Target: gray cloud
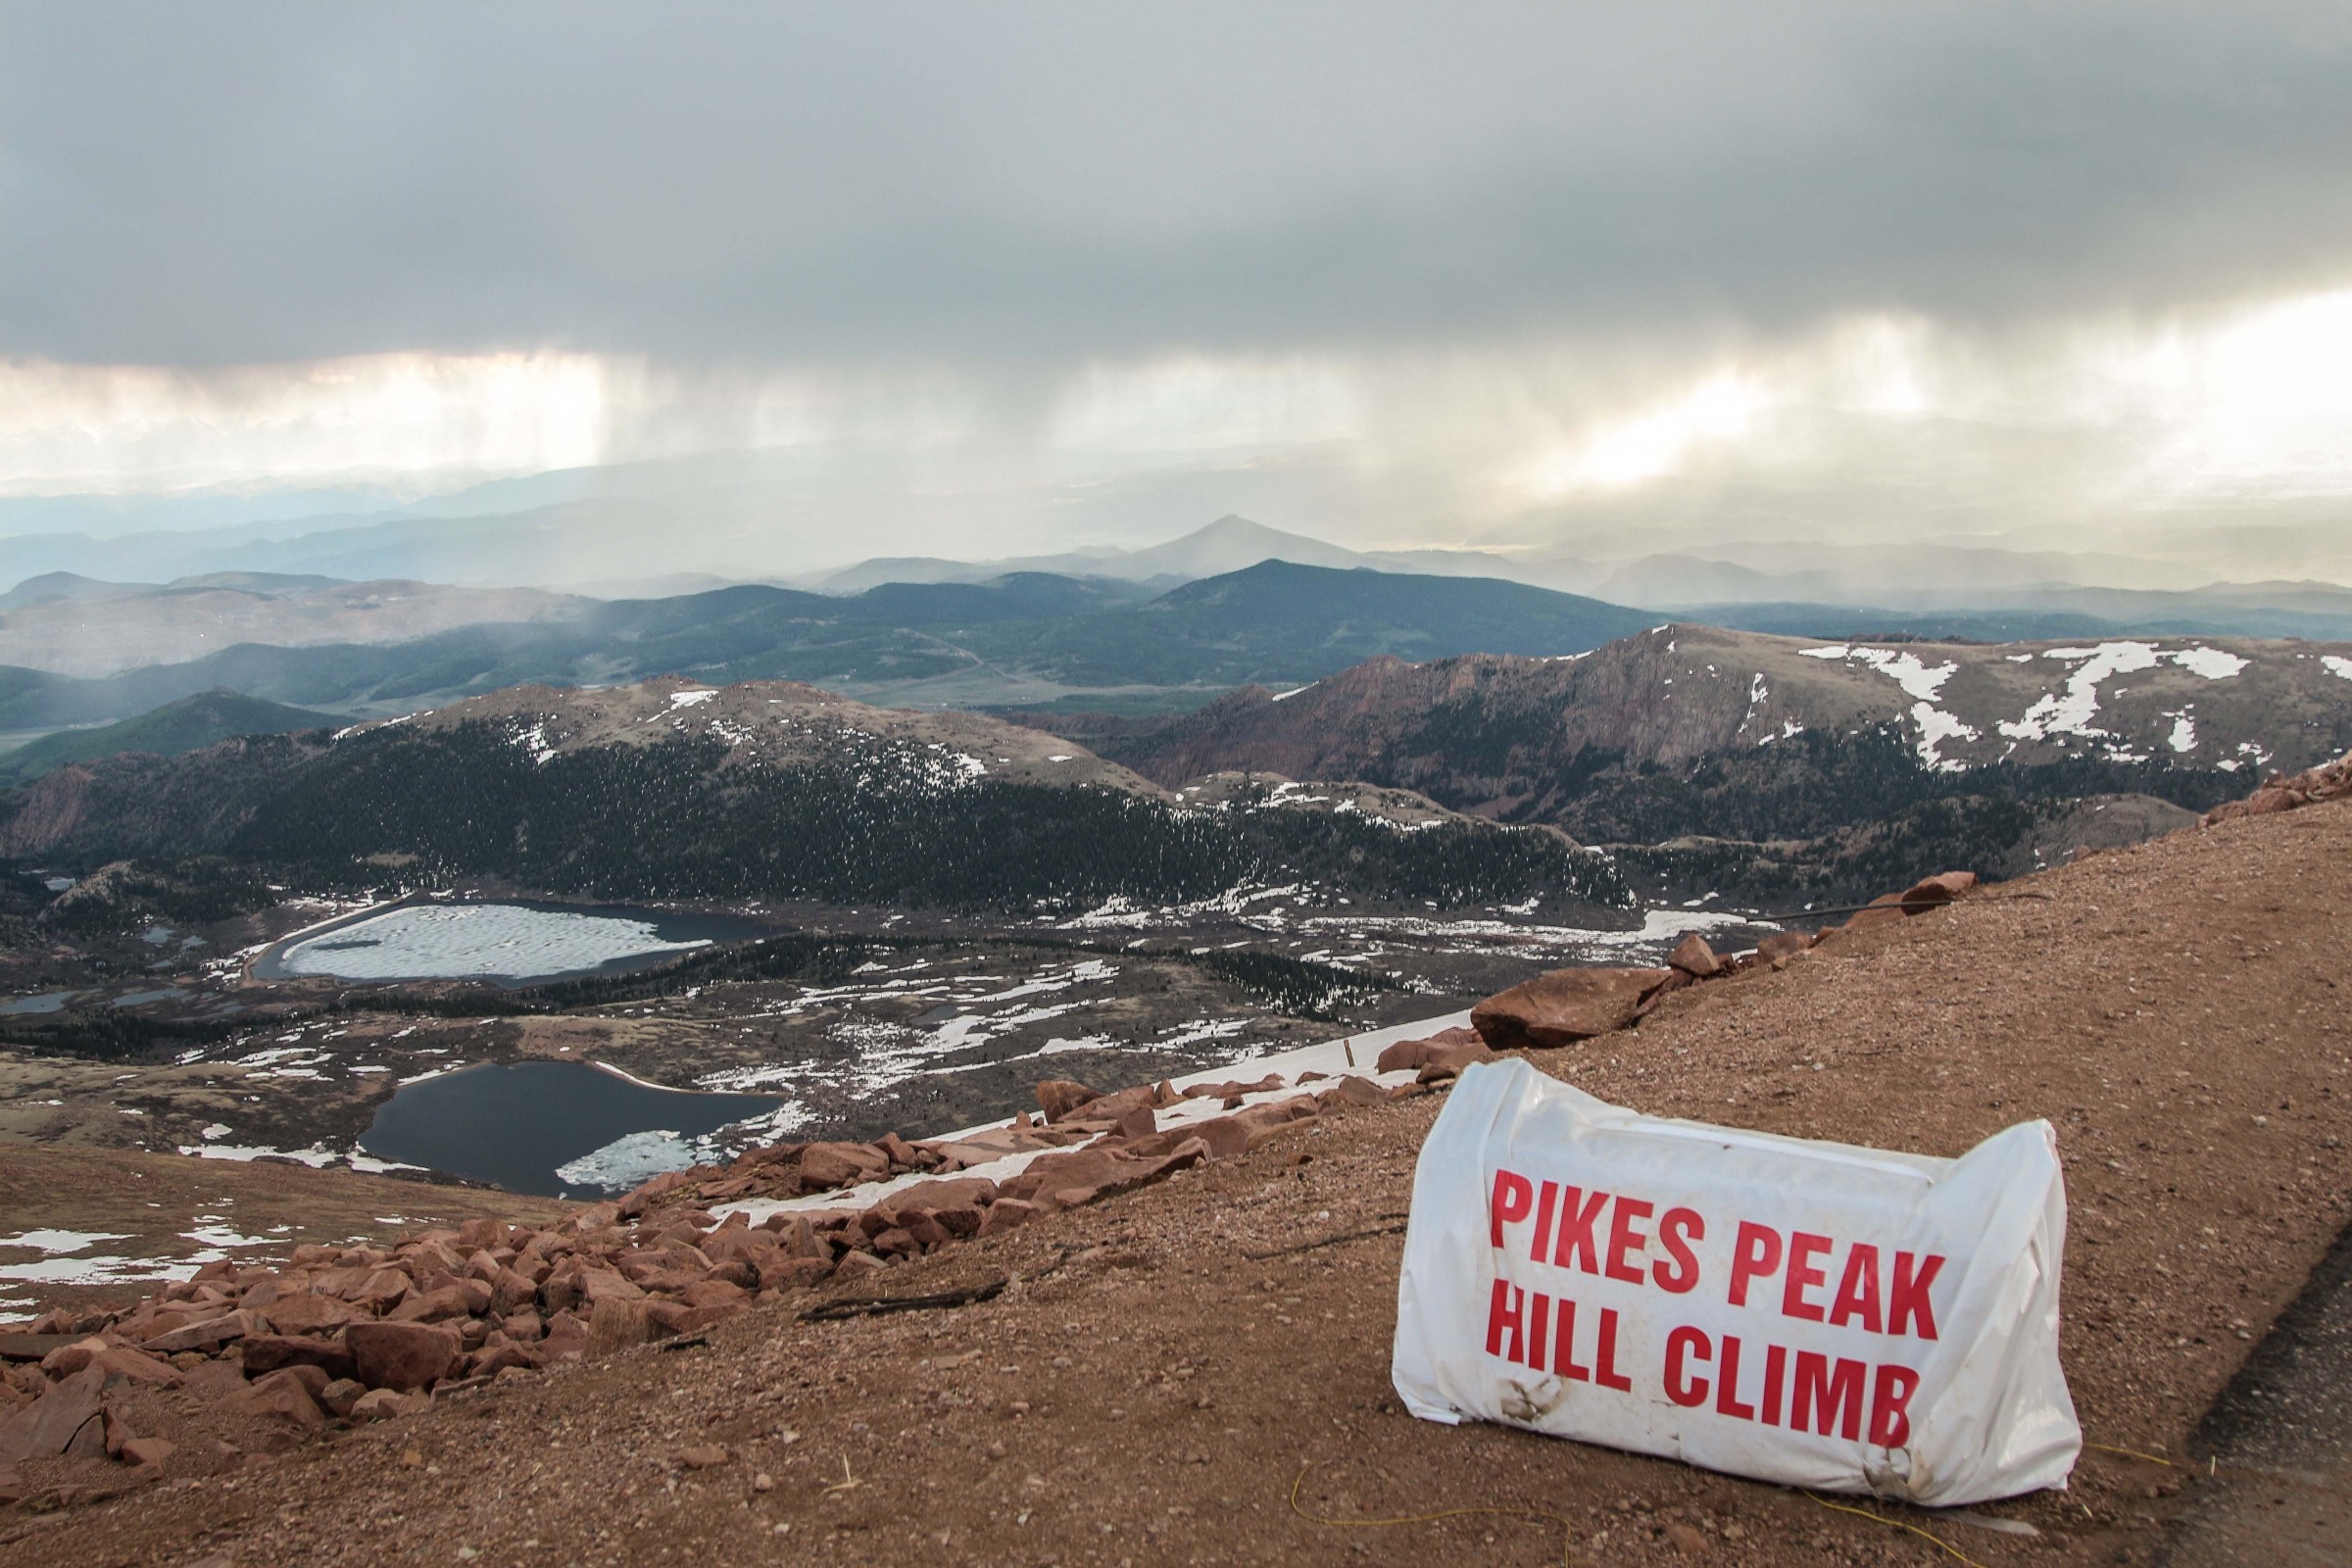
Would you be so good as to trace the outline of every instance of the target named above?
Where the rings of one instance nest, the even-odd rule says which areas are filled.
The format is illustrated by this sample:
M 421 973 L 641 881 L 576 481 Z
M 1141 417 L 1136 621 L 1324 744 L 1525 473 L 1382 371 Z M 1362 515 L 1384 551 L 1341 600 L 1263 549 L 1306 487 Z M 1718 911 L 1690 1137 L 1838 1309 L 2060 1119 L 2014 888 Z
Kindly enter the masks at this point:
M 1894 309 L 1993 325 L 2087 309 L 2153 308 L 2342 280 L 2352 253 L 2352 26 L 2339 7 L 1396 6 L 1329 5 L 1041 6 L 16 6 L 0 14 L 0 354 L 94 363 L 248 364 L 398 349 L 557 345 L 691 364 L 1062 363 L 1175 346 L 1370 348 L 1543 335 L 1690 346 L 1785 329 L 1842 311 Z

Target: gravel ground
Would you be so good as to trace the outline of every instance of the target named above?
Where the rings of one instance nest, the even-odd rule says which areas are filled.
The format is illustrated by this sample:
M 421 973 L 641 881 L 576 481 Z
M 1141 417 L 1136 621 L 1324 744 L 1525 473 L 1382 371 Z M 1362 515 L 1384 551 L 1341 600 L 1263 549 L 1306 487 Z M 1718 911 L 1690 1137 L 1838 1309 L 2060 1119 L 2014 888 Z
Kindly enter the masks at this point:
M 1602 1563 L 1950 1563 L 1939 1545 L 1783 1490 L 1496 1428 L 1445 1429 L 1404 1417 L 1386 1384 L 1399 1233 L 1415 1154 L 1440 1099 L 1334 1113 L 1247 1156 L 903 1267 L 893 1290 L 936 1289 L 1008 1272 L 1016 1282 L 994 1300 L 960 1309 L 809 1324 L 779 1300 L 729 1322 L 700 1348 L 644 1350 L 450 1397 L 429 1412 L 236 1465 L 210 1457 L 132 1497 L 0 1523 L 11 1565 L 793 1562 L 1102 1564 L 1421 1560 Z M 2352 806 L 2323 806 L 2109 853 L 1896 926 L 1836 939 L 1788 967 L 1679 993 L 1632 1033 L 1536 1061 L 1599 1096 L 1652 1111 L 1947 1154 L 2028 1117 L 2056 1124 L 2072 1200 L 2063 1348 L 2089 1442 L 2072 1489 L 1951 1516 L 1885 1508 L 1981 1564 L 2153 1562 L 2214 1488 L 2188 1472 L 2111 1450 L 2187 1458 L 2201 1419 L 2343 1229 L 2352 1199 L 2341 1149 L 2352 1128 L 2352 982 L 2340 982 L 2339 932 L 2352 912 Z M 133 1415 L 168 1436 L 217 1418 L 185 1391 Z M 1377 1521 L 1468 1508 L 1515 1509 L 1397 1525 Z M 687 1455 L 715 1444 L 724 1460 L 697 1469 Z

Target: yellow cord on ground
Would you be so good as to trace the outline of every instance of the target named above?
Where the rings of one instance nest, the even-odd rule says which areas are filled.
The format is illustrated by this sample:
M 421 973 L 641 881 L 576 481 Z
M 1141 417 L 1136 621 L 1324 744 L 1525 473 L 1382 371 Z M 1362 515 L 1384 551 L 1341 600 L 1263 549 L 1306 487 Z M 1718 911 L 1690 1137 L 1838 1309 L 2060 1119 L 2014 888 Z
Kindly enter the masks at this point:
M 1942 1539 L 1916 1526 L 1860 1507 L 1831 1502 L 1808 1490 L 1801 1494 L 1824 1508 L 1860 1517 L 1918 1536 L 1936 1545 L 1969 1568 L 1985 1568 Z
M 2185 1468 L 2175 1461 L 2162 1456 L 2128 1448 L 2086 1442 L 2082 1446 L 2088 1449 L 2130 1457 L 2172 1468 Z
M 1301 1518 L 1318 1525 L 1340 1527 L 1370 1527 L 1381 1528 L 1428 1523 L 1458 1517 L 1478 1515 L 1547 1521 L 1563 1529 L 1562 1566 L 1569 1568 L 1574 1527 L 1566 1517 L 1541 1509 L 1483 1506 L 1459 1507 L 1424 1514 L 1387 1518 L 1348 1519 L 1324 1517 L 1308 1513 L 1299 1502 L 1299 1494 L 1306 1476 L 1313 1466 L 1309 1463 L 1301 1468 L 1290 1493 L 1291 1509 Z

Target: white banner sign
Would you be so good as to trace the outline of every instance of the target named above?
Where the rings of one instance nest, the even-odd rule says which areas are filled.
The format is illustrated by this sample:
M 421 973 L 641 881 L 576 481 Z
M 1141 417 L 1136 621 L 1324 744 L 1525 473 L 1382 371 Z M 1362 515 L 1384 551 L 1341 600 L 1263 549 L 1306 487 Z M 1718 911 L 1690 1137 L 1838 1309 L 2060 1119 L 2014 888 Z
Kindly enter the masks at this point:
M 1949 1506 L 2065 1485 L 2082 1441 L 2056 1349 L 2066 1206 L 2052 1129 L 2044 1121 L 2016 1125 L 1949 1160 L 1647 1117 L 1598 1101 L 1512 1059 L 1467 1069 L 1419 1156 L 1402 1271 L 1392 1377 L 1408 1409 L 1425 1420 L 1490 1420 L 1785 1484 Z

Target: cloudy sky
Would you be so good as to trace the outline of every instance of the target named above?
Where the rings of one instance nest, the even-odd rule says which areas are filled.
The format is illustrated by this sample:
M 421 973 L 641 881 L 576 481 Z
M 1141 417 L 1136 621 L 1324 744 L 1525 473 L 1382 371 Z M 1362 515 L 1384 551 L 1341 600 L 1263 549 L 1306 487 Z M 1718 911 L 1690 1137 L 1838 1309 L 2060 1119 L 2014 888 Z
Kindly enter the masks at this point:
M 1926 532 L 2114 542 L 2142 530 L 2337 526 L 2352 502 L 2352 13 L 2337 5 L 1332 5 L 283 6 L 139 5 L 0 8 L 0 495 L 375 482 L 426 490 L 464 477 L 767 447 L 800 453 L 879 548 L 987 553 L 1047 546 L 1067 529 L 1139 536 L 1234 509 L 1348 543 L 1561 547 L 1629 531 L 1892 542 Z M 962 497 L 988 538 L 950 537 Z

